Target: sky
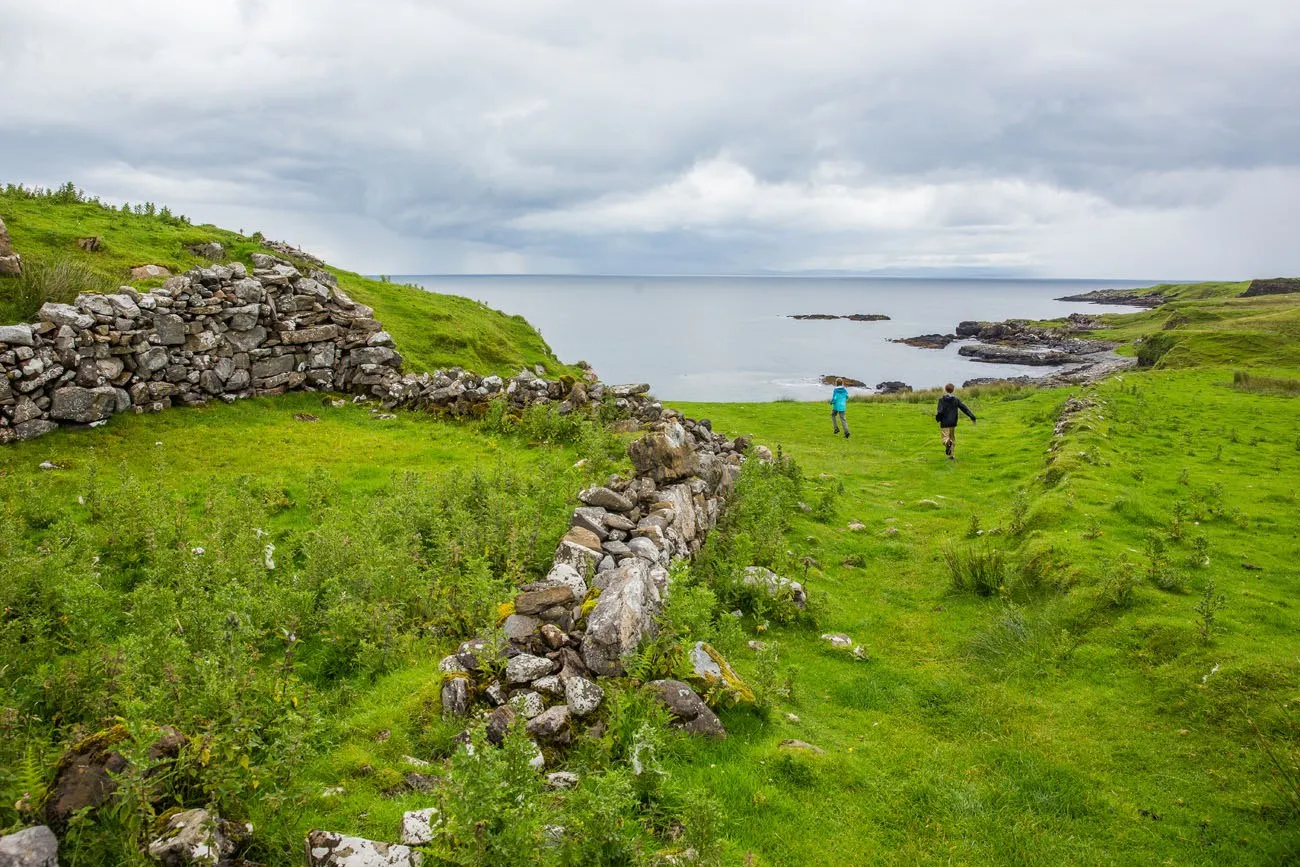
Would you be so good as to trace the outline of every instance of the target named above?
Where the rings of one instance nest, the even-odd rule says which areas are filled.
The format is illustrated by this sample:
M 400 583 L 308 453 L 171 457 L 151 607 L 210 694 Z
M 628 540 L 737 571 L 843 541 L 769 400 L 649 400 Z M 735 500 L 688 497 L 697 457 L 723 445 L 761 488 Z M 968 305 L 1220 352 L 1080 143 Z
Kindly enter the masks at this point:
M 347 268 L 369 273 L 737 274 L 808 271 L 1045 277 L 1227 279 L 1300 274 L 1300 4 L 1290 0 L 1077 0 L 927 0 L 511 0 L 114 0 L 0 0 L 5 45 L 0 52 L 0 181 L 54 186 L 68 180 L 109 201 L 155 201 L 200 221 L 289 241 Z

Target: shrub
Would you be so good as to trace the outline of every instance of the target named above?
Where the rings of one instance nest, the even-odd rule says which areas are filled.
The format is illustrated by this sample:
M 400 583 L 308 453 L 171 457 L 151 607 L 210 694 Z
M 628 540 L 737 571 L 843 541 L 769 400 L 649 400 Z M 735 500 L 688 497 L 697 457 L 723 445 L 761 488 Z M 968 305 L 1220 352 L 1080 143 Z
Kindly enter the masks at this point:
M 1167 332 L 1158 332 L 1145 337 L 1136 344 L 1136 355 L 1140 367 L 1152 367 L 1177 344 L 1178 338 L 1174 335 Z

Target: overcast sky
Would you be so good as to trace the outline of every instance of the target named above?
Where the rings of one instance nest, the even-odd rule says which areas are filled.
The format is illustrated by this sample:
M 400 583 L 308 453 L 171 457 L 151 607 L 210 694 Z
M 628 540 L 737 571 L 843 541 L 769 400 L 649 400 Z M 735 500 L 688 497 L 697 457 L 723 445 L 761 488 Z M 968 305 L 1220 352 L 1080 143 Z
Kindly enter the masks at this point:
M 0 180 L 53 185 L 69 179 L 109 200 L 154 200 L 202 221 L 289 240 L 351 269 L 372 273 L 712 273 L 836 269 L 1140 278 L 1238 278 L 1300 273 L 1300 4 L 1292 0 L 1075 0 L 927 0 L 573 0 L 406 0 L 0 0 Z

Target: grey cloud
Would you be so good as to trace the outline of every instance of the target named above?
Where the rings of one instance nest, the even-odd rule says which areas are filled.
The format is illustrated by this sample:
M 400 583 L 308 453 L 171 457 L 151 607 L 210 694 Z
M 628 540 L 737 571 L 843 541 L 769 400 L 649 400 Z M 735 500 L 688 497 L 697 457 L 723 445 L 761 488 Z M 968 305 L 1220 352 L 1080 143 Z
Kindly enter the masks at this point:
M 1300 229 L 1259 187 L 1260 178 L 1300 193 L 1300 16 L 1289 2 L 1092 2 L 1058 7 L 1022 0 L 860 3 L 849 0 L 612 4 L 589 2 L 346 2 L 339 0 L 230 0 L 201 6 L 134 0 L 112 8 L 79 0 L 0 1 L 8 35 L 0 66 L 10 120 L 0 132 L 3 179 L 56 183 L 68 177 L 120 198 L 164 200 L 200 219 L 210 210 L 273 217 L 305 244 L 328 244 L 353 267 L 391 271 L 393 261 L 416 263 L 414 270 L 455 270 L 492 262 L 598 271 L 727 271 L 900 262 L 1017 263 L 1014 267 L 1084 276 L 1119 273 L 1078 253 L 1094 237 L 1099 255 L 1149 273 L 1172 274 L 1178 254 L 1164 242 L 1137 256 L 1121 245 L 1136 234 L 1260 219 Z M 680 190 L 692 173 L 723 159 L 751 175 L 755 186 L 738 201 L 724 183 L 693 196 Z M 1221 268 L 1290 261 L 1286 252 L 1253 244 L 1220 254 Z M 867 216 L 881 196 L 900 209 L 892 220 Z M 336 227 L 373 226 L 351 244 Z M 618 220 L 593 221 L 618 203 Z

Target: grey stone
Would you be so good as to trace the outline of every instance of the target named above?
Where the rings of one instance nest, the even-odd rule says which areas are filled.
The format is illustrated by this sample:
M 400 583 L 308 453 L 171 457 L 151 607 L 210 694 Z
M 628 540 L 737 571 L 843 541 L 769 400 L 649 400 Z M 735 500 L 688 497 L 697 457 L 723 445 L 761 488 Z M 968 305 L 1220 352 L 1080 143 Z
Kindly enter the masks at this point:
M 242 332 L 231 331 L 225 334 L 226 339 L 234 349 L 240 352 L 248 352 L 260 346 L 266 341 L 267 335 L 266 329 L 259 325 Z
M 557 548 L 553 561 L 555 565 L 567 565 L 580 575 L 584 576 L 592 574 L 600 560 L 601 554 L 583 546 L 563 540 Z
M 599 685 L 581 676 L 575 676 L 567 679 L 564 683 L 566 702 L 573 716 L 581 718 L 589 715 L 598 709 L 604 697 L 604 690 Z
M 107 418 L 115 412 L 118 401 L 116 391 L 110 386 L 106 386 L 89 389 L 77 386 L 68 386 L 54 391 L 50 414 L 53 419 L 83 423 L 87 423 Z
M 628 445 L 628 454 L 638 474 L 649 478 L 656 482 L 670 481 L 694 475 L 698 472 L 699 462 L 693 439 L 677 421 L 660 424 L 659 428 Z
M 580 601 L 586 598 L 588 590 L 587 584 L 583 577 L 573 566 L 566 563 L 556 563 L 546 577 L 546 582 L 564 584 L 571 589 L 574 599 Z
M 565 694 L 565 688 L 564 683 L 558 675 L 551 674 L 537 679 L 531 683 L 533 689 L 543 694 L 552 698 L 562 698 Z
M 458 674 L 450 674 L 443 682 L 441 693 L 441 698 L 444 716 L 453 717 L 463 717 L 468 714 L 470 705 L 469 679 L 465 676 Z
M 180 345 L 185 343 L 188 336 L 188 327 L 183 318 L 179 315 L 167 313 L 156 313 L 154 317 L 154 328 L 162 345 Z
M 58 840 L 49 827 L 43 825 L 25 829 L 0 838 L 0 867 L 58 867 Z
M 541 714 L 545 708 L 545 702 L 541 695 L 534 691 L 528 691 L 511 696 L 507 705 L 526 719 L 531 719 Z
M 556 790 L 565 790 L 574 788 L 579 784 L 580 780 L 579 776 L 575 773 L 564 771 L 558 771 L 547 774 L 546 779 L 546 785 L 550 788 Z
M 257 361 L 252 364 L 251 374 L 254 379 L 260 379 L 267 378 L 290 372 L 294 369 L 294 357 L 290 355 L 280 355 Z
M 57 326 L 70 326 L 79 330 L 85 330 L 91 328 L 96 324 L 94 317 L 80 311 L 71 305 L 46 302 L 39 310 L 37 316 L 43 322 L 51 323 Z
M 637 649 L 643 639 L 653 636 L 657 630 L 655 618 L 661 606 L 660 592 L 645 565 L 638 560 L 632 559 L 619 566 L 589 617 L 582 647 L 582 656 L 586 667 L 598 675 L 613 676 L 624 674 L 622 658 Z
M 594 507 L 598 507 L 615 512 L 628 512 L 634 507 L 634 503 L 624 496 L 606 487 L 593 487 L 580 492 L 578 497 L 584 504 Z
M 658 680 L 647 684 L 659 701 L 665 705 L 675 719 L 674 725 L 681 729 L 690 733 L 720 738 L 726 738 L 726 730 L 719 719 L 693 689 L 683 682 L 674 680 Z
M 546 744 L 563 746 L 569 743 L 571 739 L 570 719 L 569 708 L 561 704 L 547 709 L 529 721 L 527 728 L 528 733 L 538 741 Z
M 19 440 L 30 440 L 52 432 L 58 429 L 58 423 L 43 419 L 38 419 L 14 425 L 15 434 Z
M 506 666 L 505 676 L 507 681 L 512 684 L 521 684 L 530 682 L 553 672 L 557 666 L 552 660 L 530 654 L 524 653 L 511 658 Z
M 523 642 L 533 637 L 541 625 L 541 621 L 534 617 L 516 613 L 507 617 L 502 628 L 507 638 L 516 642 Z
M 160 835 L 148 844 L 148 854 L 165 867 L 187 867 L 191 865 L 214 867 L 220 863 L 223 853 L 232 848 L 221 833 L 216 817 L 204 809 L 191 809 L 172 815 Z
M 308 867 L 422 867 L 422 856 L 405 845 L 373 841 L 314 829 L 307 836 L 305 846 Z
M 421 810 L 404 813 L 401 824 L 400 835 L 401 844 L 409 846 L 419 846 L 429 844 L 435 839 L 436 831 L 442 822 L 440 812 L 437 808 L 426 808 Z
M 18 325 L 0 325 L 0 343 L 16 346 L 26 346 L 30 347 L 34 345 L 34 336 L 30 325 L 20 324 Z

